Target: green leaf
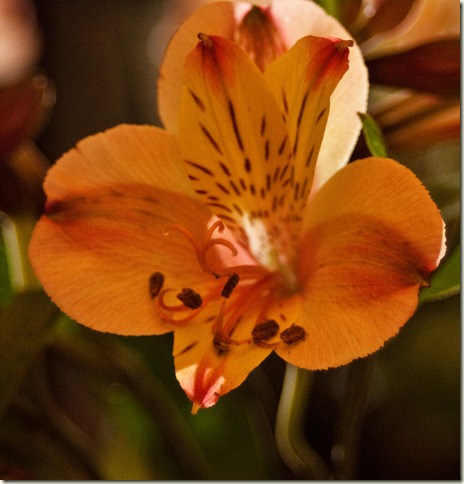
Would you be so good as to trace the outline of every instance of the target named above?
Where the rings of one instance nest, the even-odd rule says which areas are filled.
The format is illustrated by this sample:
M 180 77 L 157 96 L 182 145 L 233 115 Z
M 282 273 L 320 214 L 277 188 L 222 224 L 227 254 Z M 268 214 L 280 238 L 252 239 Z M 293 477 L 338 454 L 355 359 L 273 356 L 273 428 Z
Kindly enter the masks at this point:
M 12 301 L 13 295 L 13 290 L 10 281 L 8 263 L 7 259 L 5 243 L 3 231 L 0 229 L 0 305 L 6 305 Z
M 340 7 L 339 0 L 316 0 L 316 4 L 317 3 L 330 15 L 338 19 L 340 11 Z
M 432 277 L 431 286 L 422 290 L 419 295 L 419 303 L 423 304 L 447 298 L 460 293 L 460 244 L 452 252 L 443 263 L 435 272 Z
M 388 154 L 382 132 L 376 121 L 370 115 L 362 113 L 358 113 L 363 125 L 363 131 L 367 146 L 372 156 L 384 157 L 388 157 Z
M 40 291 L 17 293 L 10 306 L 0 313 L 0 400 L 0 417 L 16 393 L 29 366 L 38 352 L 46 342 L 51 326 L 59 311 L 46 294 Z

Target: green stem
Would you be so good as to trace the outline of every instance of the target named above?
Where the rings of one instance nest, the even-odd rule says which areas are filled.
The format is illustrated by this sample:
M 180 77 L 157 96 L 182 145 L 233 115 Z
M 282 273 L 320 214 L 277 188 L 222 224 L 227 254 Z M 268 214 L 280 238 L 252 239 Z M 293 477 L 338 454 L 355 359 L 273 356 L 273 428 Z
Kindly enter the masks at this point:
M 355 479 L 357 468 L 357 457 L 361 430 L 369 391 L 369 387 L 372 371 L 372 357 L 368 357 L 352 362 L 349 367 L 346 383 L 344 397 L 341 406 L 339 419 L 337 423 L 331 455 L 333 474 L 335 479 Z
M 313 373 L 297 368 L 287 363 L 280 401 L 278 409 L 275 434 L 277 447 L 284 462 L 288 466 L 298 479 L 324 480 L 329 478 L 329 472 L 325 463 L 318 453 L 308 444 L 304 431 L 313 378 Z

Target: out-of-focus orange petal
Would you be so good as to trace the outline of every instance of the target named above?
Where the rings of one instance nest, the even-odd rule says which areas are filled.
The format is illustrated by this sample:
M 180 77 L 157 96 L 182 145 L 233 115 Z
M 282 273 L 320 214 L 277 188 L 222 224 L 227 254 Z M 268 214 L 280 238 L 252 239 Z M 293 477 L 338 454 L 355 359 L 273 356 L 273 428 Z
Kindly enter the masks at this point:
M 20 142 L 29 137 L 35 136 L 39 127 L 41 128 L 45 117 L 48 113 L 50 107 L 53 101 L 54 95 L 48 79 L 44 75 L 38 74 L 15 85 L 0 90 L 0 160 L 6 157 Z
M 292 160 L 286 127 L 274 96 L 260 71 L 245 53 L 232 42 L 217 36 L 205 37 L 188 58 L 185 67 L 186 76 L 179 129 L 181 148 L 187 171 L 195 189 L 209 207 L 233 229 L 244 238 L 243 228 L 246 224 L 253 226 L 259 224 L 271 231 L 289 211 L 289 199 L 286 187 L 290 181 Z
M 419 148 L 423 149 L 437 142 L 453 139 L 458 140 L 460 136 L 460 99 L 456 97 L 445 98 L 441 96 L 419 93 L 404 89 L 384 96 L 370 106 L 370 111 L 381 127 L 388 146 L 392 150 L 410 150 Z
M 166 128 L 172 132 L 177 132 L 179 107 L 181 94 L 183 61 L 196 44 L 196 35 L 200 32 L 213 35 L 219 35 L 230 40 L 235 40 L 239 24 L 251 7 L 248 2 L 214 2 L 201 8 L 184 22 L 173 37 L 168 47 L 162 64 L 158 84 L 158 103 L 160 115 Z M 316 169 L 314 186 L 320 186 L 336 171 L 347 163 L 356 143 L 361 127 L 357 112 L 365 112 L 367 104 L 368 86 L 368 75 L 359 46 L 355 45 L 350 50 L 350 68 L 338 85 L 331 99 L 331 109 Z M 347 39 L 353 38 L 340 23 L 315 3 L 307 0 L 277 0 L 266 3 L 266 12 L 278 30 L 284 44 L 289 48 L 301 38 L 309 35 Z M 337 143 L 332 142 L 336 137 Z
M 284 359 L 298 366 L 310 369 L 320 369 L 338 366 L 374 352 L 399 331 L 416 309 L 419 286 L 428 284 L 430 272 L 436 268 L 444 252 L 444 225 L 438 210 L 425 189 L 411 171 L 392 160 L 375 158 L 355 162 L 337 173 L 316 195 L 309 207 L 304 222 L 304 237 L 301 253 L 301 279 L 303 302 L 300 320 L 307 333 L 305 341 L 293 347 L 276 350 Z
M 410 10 L 412 5 L 416 0 L 356 0 L 356 2 L 343 2 L 341 21 L 353 33 L 360 44 L 366 39 L 378 34 L 392 29 L 401 23 L 407 15 Z M 351 14 L 351 19 L 347 17 L 343 9 L 348 9 Z M 353 14 L 357 15 L 353 19 Z
M 425 44 L 406 51 L 373 59 L 367 62 L 371 82 L 376 84 L 410 88 L 419 91 L 443 95 L 459 95 L 460 91 L 460 42 L 459 38 L 435 41 Z
M 414 48 L 422 44 L 447 38 L 460 36 L 460 4 L 454 0 L 414 0 L 408 14 L 401 23 L 394 28 L 374 36 L 362 44 L 362 49 L 366 59 L 370 59 L 403 51 Z
M 285 54 L 272 63 L 266 71 L 265 76 L 270 85 L 282 111 L 288 131 L 291 150 L 293 156 L 292 175 L 295 202 L 304 204 L 311 188 L 316 164 L 330 109 L 330 97 L 342 77 L 348 69 L 349 47 L 353 45 L 352 40 L 346 41 L 309 36 L 300 40 Z
M 45 290 L 62 310 L 79 322 L 98 330 L 130 335 L 155 334 L 171 331 L 172 327 L 160 321 L 150 294 L 149 277 L 156 271 L 165 275 L 165 286 L 176 288 L 209 285 L 211 277 L 202 272 L 188 238 L 174 231 L 165 234 L 166 224 L 178 223 L 192 232 L 193 236 L 201 240 L 205 237 L 207 224 L 212 214 L 183 186 L 188 184 L 174 137 L 153 127 L 120 126 L 108 131 L 85 139 L 74 149 L 65 154 L 49 172 L 45 184 L 47 199 L 45 214 L 35 228 L 29 250 L 33 267 Z

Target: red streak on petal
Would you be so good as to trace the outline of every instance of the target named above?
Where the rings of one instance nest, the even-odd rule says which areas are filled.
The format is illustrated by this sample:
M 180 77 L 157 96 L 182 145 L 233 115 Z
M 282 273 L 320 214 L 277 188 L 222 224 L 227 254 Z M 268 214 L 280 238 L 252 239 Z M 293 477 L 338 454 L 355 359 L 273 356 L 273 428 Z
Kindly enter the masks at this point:
M 215 404 L 218 400 L 220 396 L 220 392 L 223 382 L 221 378 L 224 372 L 225 356 L 223 362 L 223 363 L 212 362 L 208 356 L 204 356 L 200 362 L 195 372 L 195 377 L 193 389 L 193 395 L 190 397 L 193 402 L 192 413 L 195 415 L 200 408 L 207 408 Z
M 353 40 L 343 40 L 334 38 L 330 38 L 332 43 L 321 49 L 315 59 L 315 64 L 321 66 L 319 74 L 316 78 L 317 79 L 315 87 L 329 77 L 343 75 L 348 69 L 348 61 L 349 49 L 353 44 Z
M 217 36 L 210 36 L 203 34 L 199 34 L 200 41 L 197 47 L 197 51 L 201 57 L 201 67 L 203 74 L 210 84 L 213 89 L 217 89 L 221 92 L 223 90 L 224 80 L 231 84 L 233 83 L 235 78 L 234 67 L 235 63 L 231 59 L 235 52 L 230 48 L 225 40 Z

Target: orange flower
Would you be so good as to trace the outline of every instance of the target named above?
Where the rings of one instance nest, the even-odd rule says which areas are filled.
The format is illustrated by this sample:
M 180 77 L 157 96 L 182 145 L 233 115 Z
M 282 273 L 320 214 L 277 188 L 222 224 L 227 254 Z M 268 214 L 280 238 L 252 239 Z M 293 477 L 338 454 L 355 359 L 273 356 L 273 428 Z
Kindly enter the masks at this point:
M 437 267 L 444 250 L 443 223 L 438 210 L 419 180 L 407 169 L 390 159 L 370 158 L 352 163 L 325 180 L 316 164 L 329 113 L 331 95 L 347 71 L 351 40 L 305 36 L 265 68 L 264 74 L 237 44 L 220 36 L 200 34 L 200 40 L 186 59 L 177 135 L 154 127 L 123 125 L 83 140 L 51 169 L 45 181 L 47 204 L 31 241 L 30 256 L 37 275 L 55 302 L 75 320 L 97 330 L 128 335 L 160 334 L 174 331 L 174 355 L 177 378 L 193 404 L 193 412 L 216 403 L 220 396 L 237 387 L 256 366 L 273 351 L 292 364 L 309 369 L 322 369 L 342 365 L 377 350 L 400 329 L 416 309 L 419 286 L 428 285 L 429 273 Z M 352 147 L 358 134 L 353 132 L 354 139 L 342 141 Z M 346 120 L 340 116 L 339 125 L 342 131 Z M 338 144 L 335 136 L 326 143 Z

